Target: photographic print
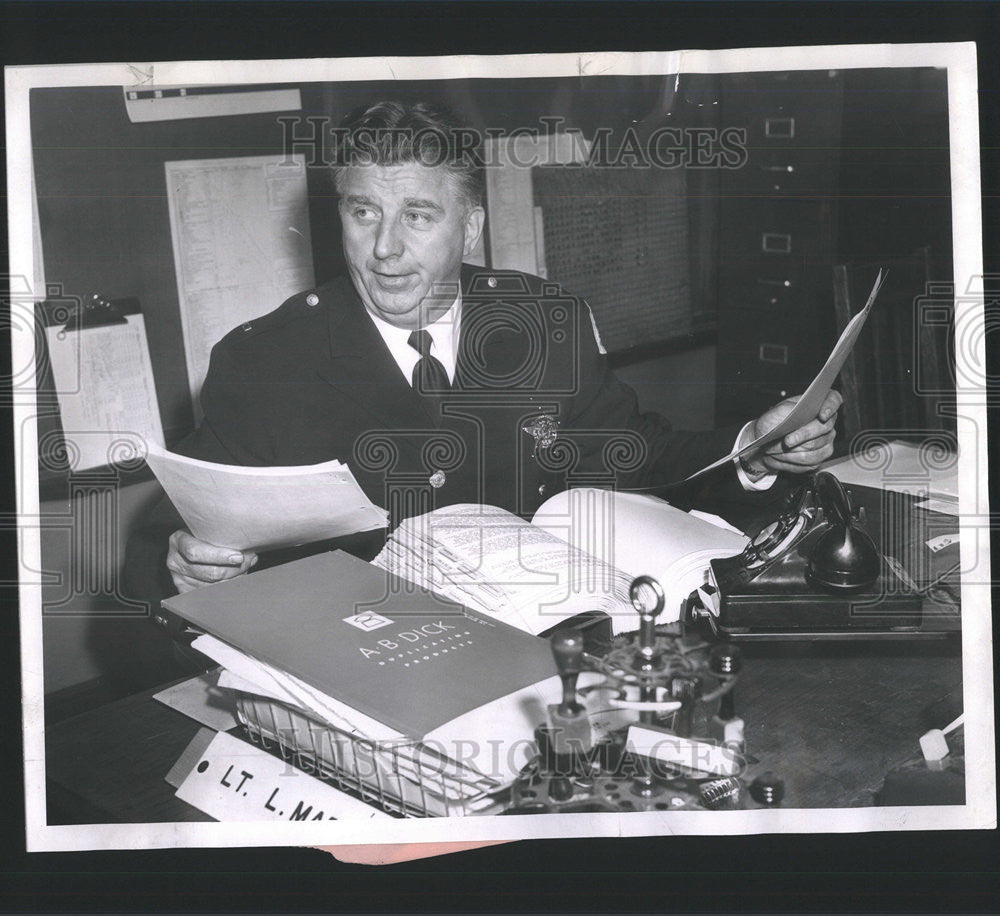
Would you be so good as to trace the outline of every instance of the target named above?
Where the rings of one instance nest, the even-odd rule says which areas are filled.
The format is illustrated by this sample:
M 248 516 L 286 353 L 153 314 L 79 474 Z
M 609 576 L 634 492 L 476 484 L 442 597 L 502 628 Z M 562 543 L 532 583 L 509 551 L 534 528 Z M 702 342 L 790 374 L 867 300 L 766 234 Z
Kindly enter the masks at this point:
M 995 827 L 984 303 L 975 45 L 942 43 L 620 53 L 67 65 L 7 68 L 13 382 L 29 850 L 480 841 L 532 838 L 980 829 Z

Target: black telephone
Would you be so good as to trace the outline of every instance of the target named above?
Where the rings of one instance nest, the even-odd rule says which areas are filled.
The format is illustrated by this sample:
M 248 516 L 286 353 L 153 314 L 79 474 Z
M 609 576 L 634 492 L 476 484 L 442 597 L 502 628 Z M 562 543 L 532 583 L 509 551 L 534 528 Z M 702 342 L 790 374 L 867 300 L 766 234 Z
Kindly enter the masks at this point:
M 710 615 L 713 627 L 729 636 L 784 633 L 790 636 L 846 634 L 867 635 L 914 632 L 921 622 L 921 598 L 895 576 L 871 535 L 865 528 L 863 512 L 855 512 L 841 482 L 829 472 L 819 472 L 792 495 L 778 519 L 759 530 L 741 555 L 710 561 L 716 588 L 710 607 L 699 616 Z

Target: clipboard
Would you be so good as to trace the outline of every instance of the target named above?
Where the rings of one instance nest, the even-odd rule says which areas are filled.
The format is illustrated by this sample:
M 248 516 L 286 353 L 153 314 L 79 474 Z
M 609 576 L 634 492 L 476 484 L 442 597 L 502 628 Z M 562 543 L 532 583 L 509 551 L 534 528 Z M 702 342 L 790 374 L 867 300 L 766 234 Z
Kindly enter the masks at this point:
M 163 433 L 144 322 L 138 298 L 109 299 L 96 293 L 88 300 L 59 299 L 42 302 L 38 310 L 46 347 L 38 381 L 55 393 L 59 415 L 39 424 L 38 458 L 40 479 L 64 476 L 68 471 L 83 471 L 112 466 L 127 471 L 141 468 L 148 440 L 163 445 Z

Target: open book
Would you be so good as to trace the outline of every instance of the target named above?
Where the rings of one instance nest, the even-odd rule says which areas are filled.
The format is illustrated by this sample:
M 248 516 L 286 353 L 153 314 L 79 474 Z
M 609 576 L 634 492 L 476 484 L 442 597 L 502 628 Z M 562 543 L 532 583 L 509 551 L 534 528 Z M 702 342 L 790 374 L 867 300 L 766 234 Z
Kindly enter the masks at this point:
M 653 496 L 583 488 L 558 493 L 539 508 L 531 523 L 499 508 L 469 504 L 451 506 L 402 522 L 373 563 L 424 588 L 536 635 L 569 617 L 589 611 L 602 611 L 611 617 L 615 634 L 637 628 L 639 616 L 629 601 L 629 586 L 635 577 L 648 574 L 659 581 L 667 598 L 658 622 L 677 621 L 689 594 L 707 581 L 710 560 L 742 552 L 748 539 L 721 521 L 681 511 Z

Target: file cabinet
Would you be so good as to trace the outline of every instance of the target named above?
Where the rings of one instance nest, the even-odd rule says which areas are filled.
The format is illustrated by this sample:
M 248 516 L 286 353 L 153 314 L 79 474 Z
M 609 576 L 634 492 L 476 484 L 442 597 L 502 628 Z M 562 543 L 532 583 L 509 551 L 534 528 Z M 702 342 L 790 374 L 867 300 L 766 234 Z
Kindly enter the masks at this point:
M 746 421 L 787 395 L 801 393 L 821 365 L 834 338 L 832 267 L 835 261 L 843 81 L 840 71 L 732 74 L 723 81 L 720 92 L 721 126 L 745 128 L 749 157 L 742 167 L 721 172 L 719 183 L 719 208 L 717 300 L 718 329 L 716 425 Z

